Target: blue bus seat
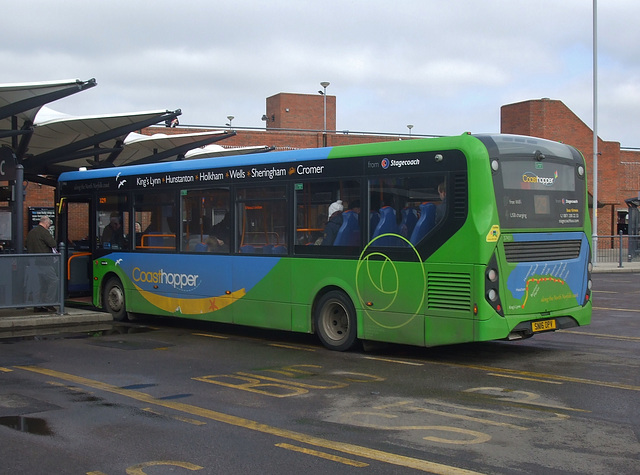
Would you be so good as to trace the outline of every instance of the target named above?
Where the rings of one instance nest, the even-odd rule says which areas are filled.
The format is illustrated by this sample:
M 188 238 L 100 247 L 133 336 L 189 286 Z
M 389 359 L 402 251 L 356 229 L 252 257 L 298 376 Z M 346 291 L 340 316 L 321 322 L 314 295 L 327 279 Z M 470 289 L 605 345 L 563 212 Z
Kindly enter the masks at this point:
M 398 234 L 398 228 L 395 209 L 389 206 L 385 206 L 380 209 L 380 220 L 373 233 L 372 239 L 387 233 Z M 390 237 L 387 237 L 376 240 L 375 245 L 378 246 L 387 246 L 398 245 L 397 238 Z
M 255 247 L 251 245 L 244 245 L 240 247 L 240 252 L 244 254 L 256 253 L 255 252 Z
M 197 245 L 206 242 L 208 235 L 204 235 L 200 236 L 200 235 L 193 236 L 189 239 L 188 244 L 188 249 L 191 251 L 196 251 L 197 249 Z
M 282 255 L 283 254 L 287 254 L 287 247 L 284 245 L 277 245 L 273 247 L 272 252 L 274 254 L 278 254 Z
M 206 244 L 202 242 L 198 242 L 200 243 L 196 243 L 195 248 L 194 246 L 194 251 L 199 252 L 204 252 L 208 250 L 208 248 Z
M 410 237 L 410 242 L 414 245 L 422 239 L 429 231 L 435 227 L 435 222 L 436 206 L 432 203 L 424 203 L 420 205 L 420 216 Z
M 372 211 L 370 214 L 369 224 L 370 236 L 373 236 L 373 234 L 380 220 L 380 215 L 378 212 Z
M 357 213 L 351 209 L 342 213 L 343 222 L 337 234 L 333 244 L 335 246 L 358 246 L 360 243 L 360 237 L 359 218 Z
M 402 215 L 402 221 L 400 225 L 400 234 L 404 237 L 408 239 L 410 238 L 412 234 L 416 224 L 418 220 L 417 212 L 414 208 L 410 208 L 406 207 L 401 211 Z
M 271 244 L 267 244 L 262 247 L 262 253 L 265 254 L 272 254 L 273 252 L 274 246 Z

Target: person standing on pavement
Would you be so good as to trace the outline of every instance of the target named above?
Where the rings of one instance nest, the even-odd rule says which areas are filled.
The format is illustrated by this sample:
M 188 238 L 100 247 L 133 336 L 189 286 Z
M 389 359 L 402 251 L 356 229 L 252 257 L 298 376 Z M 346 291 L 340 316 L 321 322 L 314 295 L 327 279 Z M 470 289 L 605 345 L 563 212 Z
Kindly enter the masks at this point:
M 49 231 L 52 221 L 48 216 L 43 216 L 40 220 L 38 225 L 31 229 L 27 235 L 26 242 L 26 247 L 29 254 L 57 253 L 56 244 L 55 240 Z M 51 302 L 55 300 L 58 280 L 58 277 L 50 262 L 45 263 L 39 260 L 38 268 L 38 272 L 43 293 L 47 302 Z M 46 307 L 35 307 L 34 312 L 55 312 L 56 308 L 51 305 Z

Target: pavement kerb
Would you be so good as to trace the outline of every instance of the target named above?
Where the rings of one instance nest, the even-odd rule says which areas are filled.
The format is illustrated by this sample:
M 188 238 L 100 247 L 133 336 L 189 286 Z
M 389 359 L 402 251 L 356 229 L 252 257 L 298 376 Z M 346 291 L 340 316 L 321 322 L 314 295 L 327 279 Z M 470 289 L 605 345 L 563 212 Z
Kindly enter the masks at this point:
M 93 309 L 89 309 L 65 307 L 64 314 L 52 313 L 34 313 L 33 308 L 23 309 L 0 309 L 0 331 L 8 331 L 35 327 L 88 324 L 110 322 L 114 321 L 111 314 Z

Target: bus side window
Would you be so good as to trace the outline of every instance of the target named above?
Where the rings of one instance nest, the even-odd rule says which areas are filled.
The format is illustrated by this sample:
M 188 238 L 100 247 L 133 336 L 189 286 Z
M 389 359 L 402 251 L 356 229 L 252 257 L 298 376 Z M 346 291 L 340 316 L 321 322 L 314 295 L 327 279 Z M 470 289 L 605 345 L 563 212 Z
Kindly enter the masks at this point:
M 236 212 L 237 237 L 235 245 L 237 252 L 244 254 L 256 254 L 279 255 L 288 254 L 288 232 L 289 214 L 286 198 L 286 188 L 282 185 L 268 186 L 237 189 L 236 201 L 237 205 Z
M 177 241 L 176 237 L 177 223 L 175 200 L 175 196 L 173 193 L 161 192 L 145 192 L 134 195 L 134 209 L 136 220 L 142 223 L 142 228 L 139 249 L 155 251 L 171 251 L 175 250 Z
M 361 225 L 360 183 L 356 180 L 340 180 L 324 182 L 313 181 L 296 184 L 296 246 L 309 246 L 320 245 L 333 247 L 332 252 L 339 253 L 342 246 L 361 246 Z M 309 252 L 309 249 L 301 248 L 297 252 Z
M 207 252 L 226 253 L 230 250 L 231 232 L 231 217 L 229 211 L 229 189 L 215 189 L 182 191 L 183 227 L 182 233 L 183 251 L 188 252 Z
M 97 207 L 96 226 L 97 224 L 96 236 L 99 247 L 110 250 L 124 250 L 130 248 L 129 211 L 123 211 L 128 209 L 128 201 L 126 195 L 121 194 L 119 195 L 109 195 L 101 196 Z
M 404 247 L 414 245 L 421 241 L 430 234 L 443 219 L 446 214 L 446 198 L 445 178 L 440 175 L 421 174 L 404 177 L 390 178 L 374 178 L 369 181 L 369 238 L 371 245 L 378 247 Z

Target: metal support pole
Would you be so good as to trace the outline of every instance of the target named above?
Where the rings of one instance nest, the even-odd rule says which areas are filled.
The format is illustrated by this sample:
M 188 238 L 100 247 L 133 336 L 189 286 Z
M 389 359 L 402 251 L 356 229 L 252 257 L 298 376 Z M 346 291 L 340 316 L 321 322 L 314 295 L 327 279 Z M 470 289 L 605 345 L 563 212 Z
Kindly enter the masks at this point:
M 14 188 L 15 196 L 14 202 L 15 230 L 13 246 L 14 248 L 14 253 L 19 254 L 24 254 L 24 213 L 23 209 L 24 197 L 24 189 L 23 185 L 24 177 L 24 168 L 22 164 L 16 164 L 16 176 Z
M 622 263 L 623 247 L 623 233 L 621 229 L 619 232 L 619 263 L 618 267 L 621 268 L 623 267 Z
M 598 216 L 598 135 L 597 131 L 598 125 L 597 121 L 598 117 L 598 96 L 597 77 L 598 73 L 597 56 L 597 0 L 593 0 L 593 209 L 592 238 L 594 251 L 592 259 L 593 265 L 597 265 L 598 238 L 597 234 L 598 230 L 598 224 L 597 220 Z
M 67 261 L 67 253 L 66 246 L 64 242 L 60 242 L 58 246 L 59 254 L 59 299 L 60 297 L 59 306 L 59 314 L 63 315 L 65 310 L 64 306 L 65 296 L 65 283 L 66 277 L 65 268 L 65 264 Z

